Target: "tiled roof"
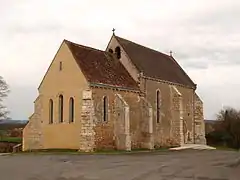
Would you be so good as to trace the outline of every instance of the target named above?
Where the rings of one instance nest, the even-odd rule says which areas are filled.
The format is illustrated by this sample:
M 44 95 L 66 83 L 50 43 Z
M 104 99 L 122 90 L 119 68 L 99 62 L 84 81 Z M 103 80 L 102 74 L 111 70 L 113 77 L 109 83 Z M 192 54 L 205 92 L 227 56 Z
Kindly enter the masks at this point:
M 103 51 L 84 46 L 70 42 L 70 41 L 65 40 L 77 63 L 85 76 L 90 83 L 109 85 L 116 87 L 120 87 L 132 89 L 137 90 L 139 89 L 138 85 L 130 75 L 124 67 L 119 60 L 115 59 L 110 53 Z
M 192 87 L 194 88 L 195 86 L 194 82 L 193 82 L 180 66 L 173 57 L 143 46 L 125 39 L 117 36 L 115 36 L 118 41 L 121 45 L 130 58 L 134 65 L 146 76 L 176 83 Z

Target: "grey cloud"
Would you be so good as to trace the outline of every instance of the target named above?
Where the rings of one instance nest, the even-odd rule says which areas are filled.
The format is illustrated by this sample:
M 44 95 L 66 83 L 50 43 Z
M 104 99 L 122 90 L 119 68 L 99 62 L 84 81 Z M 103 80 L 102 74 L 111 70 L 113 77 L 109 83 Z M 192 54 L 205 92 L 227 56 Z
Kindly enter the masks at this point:
M 226 85 L 221 84 L 217 85 L 213 85 L 199 84 L 198 87 L 197 91 L 200 95 L 204 103 L 204 112 L 205 118 L 214 119 L 216 118 L 216 113 L 225 106 L 229 106 L 238 109 L 240 108 L 240 106 L 237 100 L 238 99 L 240 99 L 239 91 L 240 87 L 240 84 L 237 84 L 229 83 Z
M 10 112 L 10 117 L 13 119 L 25 120 L 33 113 L 33 109 L 34 105 L 33 103 L 37 96 L 37 87 L 31 86 L 20 86 L 12 85 L 11 87 L 11 91 L 9 95 L 5 100 L 6 104 L 7 107 Z
M 178 52 L 177 56 L 182 63 L 187 66 L 191 67 L 195 67 L 199 66 L 201 68 L 207 68 L 211 63 L 211 65 L 220 66 L 227 66 L 236 65 L 240 64 L 240 53 L 239 49 L 230 48 L 226 47 L 221 49 L 222 48 L 211 48 L 207 49 L 203 48 L 196 48 L 192 47 L 187 49 L 189 51 L 182 51 Z
M 226 66 L 240 63 L 239 56 L 240 58 L 240 53 L 239 44 L 235 42 L 238 38 L 240 42 L 240 37 L 236 37 L 233 42 L 234 37 L 228 39 L 218 38 L 216 37 L 209 40 L 205 37 L 209 35 L 207 33 L 191 34 L 186 30 L 185 32 L 168 38 L 168 37 L 160 35 L 159 36 L 141 37 L 140 35 L 135 39 L 141 39 L 140 43 L 150 44 L 151 48 L 167 53 L 171 50 L 173 51 L 173 56 L 185 66 L 196 68 L 206 68 L 210 65 L 222 66 L 222 65 Z M 185 38 L 180 38 L 180 36 L 183 37 Z
M 225 33 L 229 33 L 238 32 L 240 27 L 239 23 L 240 12 L 239 10 L 240 6 L 240 2 L 239 4 L 236 0 L 236 3 L 228 4 L 223 8 L 218 8 L 217 5 L 215 11 L 210 11 L 206 12 L 203 14 L 190 19 L 186 22 L 199 27 L 203 27 L 205 28 L 210 27 L 210 28 L 215 30 L 216 31 L 224 32 Z
M 177 16 L 175 20 L 164 21 L 164 23 L 155 23 L 158 22 L 156 19 L 152 20 L 141 21 L 137 21 L 139 29 L 144 23 L 144 31 L 140 31 L 139 39 L 143 38 L 145 42 L 151 40 L 151 44 L 160 48 L 157 50 L 165 50 L 165 52 L 173 51 L 175 56 L 185 67 L 194 68 L 199 68 L 201 69 L 208 68 L 210 64 L 217 66 L 227 66 L 236 64 L 236 65 L 240 63 L 239 56 L 240 58 L 240 38 L 239 34 L 240 26 L 239 22 L 240 16 L 240 3 L 236 1 L 222 3 L 220 7 L 217 0 L 214 8 L 203 10 L 183 18 Z
M 31 33 L 51 33 L 49 32 L 55 33 L 60 31 L 64 29 L 63 25 L 52 23 L 50 24 L 37 24 L 32 26 L 30 25 L 17 25 L 11 26 L 6 29 L 7 33 L 13 34 L 18 33 L 30 34 Z
M 185 62 L 185 60 L 182 64 L 181 62 L 181 65 L 186 68 L 197 69 L 207 69 L 208 68 L 208 64 L 204 62 L 196 61 L 195 63 L 192 59 L 192 61 Z

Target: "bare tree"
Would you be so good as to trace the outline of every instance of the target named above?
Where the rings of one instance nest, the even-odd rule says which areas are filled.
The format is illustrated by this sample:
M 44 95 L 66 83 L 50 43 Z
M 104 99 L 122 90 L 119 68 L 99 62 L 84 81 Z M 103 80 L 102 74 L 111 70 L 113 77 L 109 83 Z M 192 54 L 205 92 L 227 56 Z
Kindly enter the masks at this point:
M 5 96 L 6 98 L 9 92 L 9 87 L 4 79 L 0 76 L 0 120 L 2 119 L 6 119 L 8 114 L 8 112 L 6 108 L 3 103 L 3 98 L 4 100 Z

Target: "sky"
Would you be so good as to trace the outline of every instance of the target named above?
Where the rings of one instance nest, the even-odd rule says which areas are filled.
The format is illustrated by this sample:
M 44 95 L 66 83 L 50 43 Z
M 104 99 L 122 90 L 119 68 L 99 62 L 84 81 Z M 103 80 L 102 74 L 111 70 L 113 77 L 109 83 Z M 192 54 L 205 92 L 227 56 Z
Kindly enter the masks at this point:
M 37 88 L 61 43 L 65 39 L 81 44 L 104 50 L 108 43 L 112 34 L 112 28 L 116 29 L 115 33 L 119 36 L 144 45 L 167 54 L 172 50 L 174 57 L 197 85 L 197 92 L 204 102 L 204 115 L 206 119 L 215 119 L 217 113 L 222 107 L 229 106 L 240 109 L 240 70 L 240 10 L 240 0 L 147 0 L 123 0 L 119 1 L 99 0 L 10 0 L 0 0 L 0 20 L 1 24 L 0 33 L 0 74 L 9 84 L 11 91 L 5 102 L 9 110 L 11 118 L 25 120 L 33 113 L 34 101 L 38 94 Z

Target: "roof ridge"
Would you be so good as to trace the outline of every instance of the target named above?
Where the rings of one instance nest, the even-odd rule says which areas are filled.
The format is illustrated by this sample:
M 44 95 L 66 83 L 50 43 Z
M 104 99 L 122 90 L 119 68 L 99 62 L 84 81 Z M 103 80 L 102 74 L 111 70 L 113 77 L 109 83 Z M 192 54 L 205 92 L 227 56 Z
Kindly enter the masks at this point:
M 172 57 L 164 53 L 149 47 L 142 45 L 139 43 L 134 42 L 130 40 L 120 37 L 115 35 L 116 38 L 120 38 L 121 39 L 129 42 L 142 47 L 147 49 L 161 54 L 168 57 Z
M 77 46 L 87 49 L 94 50 L 94 51 L 107 52 L 99 49 L 98 49 L 88 46 L 87 46 L 73 42 L 68 40 L 64 39 L 65 42 L 70 43 Z

